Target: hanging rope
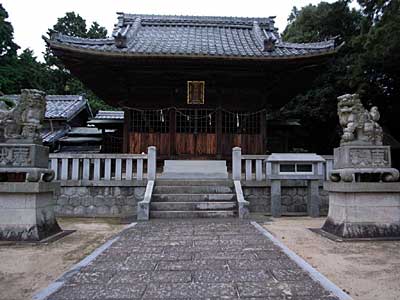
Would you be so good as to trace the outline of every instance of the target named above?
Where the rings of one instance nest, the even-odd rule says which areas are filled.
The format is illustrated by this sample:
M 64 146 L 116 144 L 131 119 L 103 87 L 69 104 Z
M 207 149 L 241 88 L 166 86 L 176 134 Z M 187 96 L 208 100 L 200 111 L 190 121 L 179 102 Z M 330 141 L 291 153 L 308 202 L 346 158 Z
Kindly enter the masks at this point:
M 227 110 L 222 108 L 218 108 L 213 111 L 207 115 L 199 117 L 195 117 L 184 113 L 180 110 L 186 110 L 181 108 L 181 109 L 174 106 L 170 107 L 167 107 L 159 109 L 160 113 L 160 118 L 164 120 L 163 111 L 167 111 L 174 110 L 181 115 L 185 117 L 188 121 L 191 120 L 198 120 L 210 118 L 210 115 L 216 114 L 218 110 L 222 110 L 221 111 L 234 116 L 239 120 L 239 119 L 248 117 L 256 115 L 268 111 L 265 108 L 254 112 L 249 112 L 243 113 L 232 111 Z M 121 105 L 120 107 L 124 109 L 136 111 L 141 112 L 150 111 L 152 110 L 141 109 L 129 107 Z

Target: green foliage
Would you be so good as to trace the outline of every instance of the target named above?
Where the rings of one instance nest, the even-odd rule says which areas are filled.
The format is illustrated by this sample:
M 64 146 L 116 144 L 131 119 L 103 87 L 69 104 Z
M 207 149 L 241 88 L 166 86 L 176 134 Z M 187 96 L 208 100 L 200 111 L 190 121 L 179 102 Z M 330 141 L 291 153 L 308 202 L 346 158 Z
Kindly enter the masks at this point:
M 26 49 L 19 55 L 17 55 L 18 46 L 13 41 L 13 28 L 11 23 L 7 22 L 8 14 L 0 3 L 0 91 L 5 94 L 19 94 L 21 89 L 26 88 L 34 88 L 42 90 L 49 94 L 85 94 L 88 99 L 91 106 L 94 111 L 101 109 L 112 109 L 83 85 L 78 79 L 74 77 L 68 72 L 57 58 L 53 56 L 49 49 L 46 50 L 45 57 L 46 64 L 39 62 L 31 50 Z M 73 12 L 69 12 L 63 17 L 58 19 L 57 23 L 47 32 L 49 36 L 56 31 L 65 34 L 82 37 L 93 38 L 103 38 L 107 36 L 107 30 L 96 22 L 91 23 L 91 28 L 87 29 L 85 20 L 80 16 Z
M 87 32 L 87 37 L 90 38 L 94 38 L 98 39 L 101 38 L 105 38 L 107 35 L 107 31 L 105 27 L 100 26 L 97 22 L 93 22 L 91 26 Z
M 93 110 L 96 111 L 100 109 L 113 109 L 96 96 L 93 92 L 88 89 L 75 77 L 70 74 L 65 68 L 59 59 L 54 56 L 48 46 L 45 54 L 45 58 L 47 65 L 54 69 L 53 76 L 57 77 L 57 81 L 62 83 L 63 88 L 57 93 L 64 94 L 84 94 L 87 98 Z M 57 23 L 47 32 L 49 38 L 53 32 L 57 32 L 68 35 L 86 38 L 105 38 L 107 35 L 107 30 L 96 22 L 92 23 L 89 29 L 87 29 L 86 22 L 80 15 L 73 12 L 69 12 L 63 17 L 58 19 Z
M 342 40 L 347 41 L 355 34 L 360 33 L 360 21 L 362 17 L 360 13 L 355 10 L 350 10 L 348 6 L 349 0 L 342 0 L 332 3 L 322 2 L 316 6 L 311 4 L 303 8 L 300 11 L 294 6 L 288 19 L 289 24 L 283 33 L 283 38 L 288 41 L 293 42 L 317 42 L 338 36 Z
M 312 42 L 340 35 L 340 41 L 345 41 L 345 44 L 315 81 L 311 89 L 293 99 L 284 109 L 284 116 L 300 118 L 302 123 L 310 133 L 310 150 L 327 153 L 331 151 L 332 147 L 337 146 L 340 129 L 338 127 L 336 112 L 337 96 L 346 93 L 359 92 L 366 106 L 378 105 L 382 116 L 381 124 L 400 140 L 400 129 L 396 118 L 400 113 L 400 104 L 398 100 L 400 96 L 400 15 L 399 0 L 358 0 L 362 11 L 351 10 L 348 6 L 348 1 L 340 0 L 331 4 L 322 2 L 316 6 L 310 5 L 301 9 L 293 8 L 292 12 L 289 17 L 289 23 L 283 34 L 284 39 L 296 42 Z M 314 136 L 319 136 L 318 144 L 314 143 Z
M 6 108 L 8 109 L 12 109 L 15 105 L 14 101 L 10 99 L 6 98 L 1 98 L 0 101 L 5 104 Z M 3 107 L 3 105 L 0 105 L 0 107 Z
M 13 28 L 10 22 L 9 22 L 5 20 L 9 17 L 7 12 L 3 7 L 1 3 L 0 4 L 0 58 L 16 56 L 19 46 L 13 42 Z

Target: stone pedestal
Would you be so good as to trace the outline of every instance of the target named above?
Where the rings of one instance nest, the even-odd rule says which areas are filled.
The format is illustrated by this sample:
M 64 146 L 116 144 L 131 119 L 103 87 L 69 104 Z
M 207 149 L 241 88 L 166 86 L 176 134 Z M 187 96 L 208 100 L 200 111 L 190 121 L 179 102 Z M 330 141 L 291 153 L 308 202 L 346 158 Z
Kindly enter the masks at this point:
M 375 182 L 341 183 L 327 182 L 324 185 L 324 189 L 329 191 L 329 211 L 327 219 L 323 225 L 322 230 L 343 238 L 373 238 L 400 237 L 400 182 L 387 183 Z
M 0 240 L 15 241 L 38 241 L 50 236 L 61 231 L 61 230 L 55 218 L 54 209 L 54 191 L 59 189 L 59 184 L 52 182 L 0 182 Z
M 391 167 L 391 155 L 389 146 L 363 145 L 342 145 L 339 147 L 334 149 L 334 167 L 330 175 L 331 180 L 335 182 L 343 181 L 346 182 L 351 182 L 354 180 L 358 181 L 358 177 L 367 176 L 371 177 L 372 176 L 376 177 L 377 181 L 385 181 L 383 182 L 397 181 L 399 177 L 399 172 L 395 169 Z
M 43 145 L 33 144 L 0 143 L 0 181 L 7 181 L 6 175 L 9 173 L 24 173 L 27 181 L 37 182 L 41 179 L 48 182 L 54 180 L 54 171 L 48 168 L 49 148 Z

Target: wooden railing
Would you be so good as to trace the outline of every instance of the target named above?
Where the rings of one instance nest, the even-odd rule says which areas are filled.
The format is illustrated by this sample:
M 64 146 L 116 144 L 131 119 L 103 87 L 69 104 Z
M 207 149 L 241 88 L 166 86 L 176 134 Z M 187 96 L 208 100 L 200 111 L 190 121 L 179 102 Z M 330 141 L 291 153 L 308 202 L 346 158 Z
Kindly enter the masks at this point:
M 156 147 L 150 146 L 147 154 L 91 154 L 69 153 L 52 153 L 49 157 L 51 170 L 52 168 L 56 175 L 55 180 L 81 180 L 92 181 L 144 180 L 142 179 L 154 180 L 156 175 Z M 148 172 L 143 172 L 145 167 Z
M 232 174 L 234 180 L 257 181 L 262 181 L 268 178 L 268 172 L 265 161 L 268 157 L 268 155 L 242 155 L 240 147 L 234 147 L 232 153 L 232 168 L 233 176 Z M 333 155 L 321 155 L 326 161 L 323 165 L 324 180 L 329 181 L 329 174 L 333 167 Z M 244 174 L 241 172 L 244 168 Z

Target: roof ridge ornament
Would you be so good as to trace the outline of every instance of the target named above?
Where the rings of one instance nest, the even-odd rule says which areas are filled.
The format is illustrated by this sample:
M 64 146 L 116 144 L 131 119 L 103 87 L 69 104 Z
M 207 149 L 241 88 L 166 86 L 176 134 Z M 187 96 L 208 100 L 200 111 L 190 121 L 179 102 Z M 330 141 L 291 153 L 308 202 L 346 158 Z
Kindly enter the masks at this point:
M 128 44 L 128 42 L 132 41 L 135 36 L 139 30 L 141 26 L 141 18 L 139 17 L 138 16 L 132 24 L 127 24 L 126 27 L 120 27 L 117 31 L 113 33 L 115 44 L 117 48 L 127 48 Z
M 272 52 L 275 48 L 275 43 L 276 45 L 277 40 L 276 38 L 271 36 L 269 37 L 266 36 L 261 29 L 257 21 L 254 21 L 253 24 L 253 31 L 255 35 L 257 41 L 262 49 L 263 52 L 268 51 L 268 52 Z

